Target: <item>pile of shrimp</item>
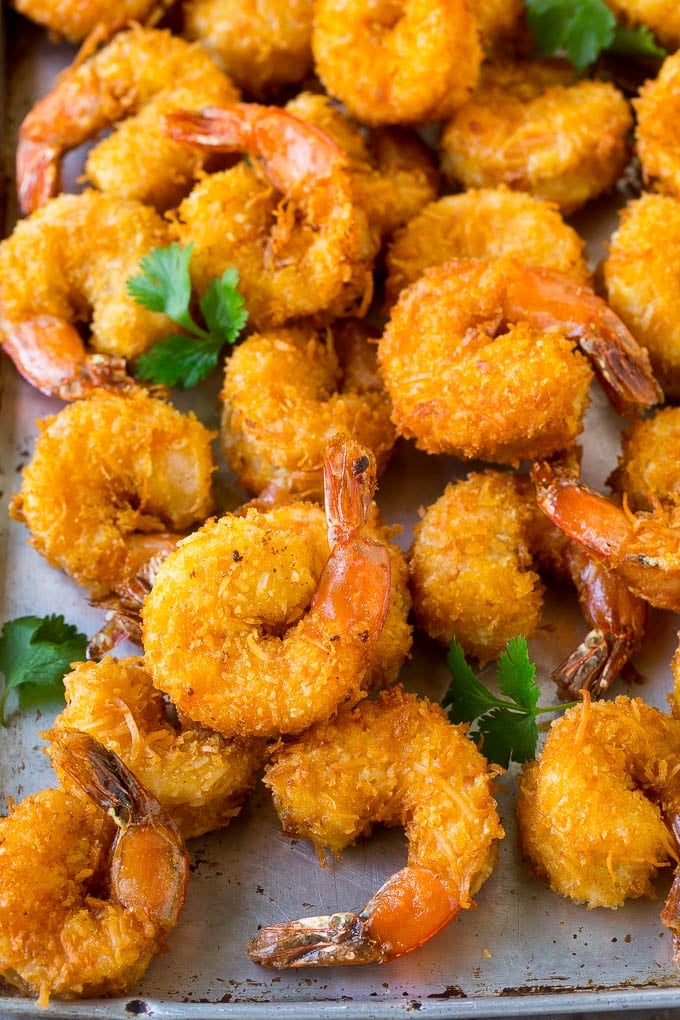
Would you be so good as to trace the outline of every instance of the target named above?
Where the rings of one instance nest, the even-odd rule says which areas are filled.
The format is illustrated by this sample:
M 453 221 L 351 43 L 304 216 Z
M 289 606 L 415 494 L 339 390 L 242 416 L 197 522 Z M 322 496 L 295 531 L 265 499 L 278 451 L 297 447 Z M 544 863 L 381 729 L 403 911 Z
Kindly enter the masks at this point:
M 645 647 L 649 609 L 680 612 L 680 473 L 676 462 L 680 376 L 677 251 L 680 247 L 680 156 L 677 145 L 680 21 L 667 0 L 607 0 L 623 24 L 650 28 L 669 51 L 631 96 L 606 73 L 579 74 L 565 61 L 535 56 L 522 0 L 247 0 L 128 1 L 112 14 L 97 0 L 13 0 L 18 13 L 82 47 L 21 123 L 15 158 L 20 221 L 0 245 L 0 344 L 18 372 L 17 394 L 39 390 L 45 411 L 9 511 L 35 554 L 103 612 L 102 625 L 64 679 L 66 705 L 42 733 L 59 785 L 25 799 L 0 820 L 0 976 L 22 993 L 49 998 L 123 994 L 137 983 L 180 922 L 190 859 L 184 841 L 232 824 L 262 780 L 287 834 L 312 841 L 322 864 L 381 825 L 405 828 L 408 859 L 362 906 L 270 925 L 266 910 L 246 952 L 255 963 L 277 968 L 384 963 L 416 950 L 469 907 L 484 882 L 492 885 L 504 828 L 494 797 L 499 769 L 433 699 L 407 690 L 404 667 L 422 645 L 435 660 L 455 638 L 478 668 L 498 657 L 510 637 L 542 635 L 554 655 L 550 676 L 559 696 L 582 701 L 553 725 L 540 758 L 524 767 L 517 796 L 523 847 L 531 869 L 560 893 L 592 906 L 650 894 L 656 871 L 680 860 L 675 784 L 680 767 L 680 695 L 669 687 L 670 713 L 609 691 Z M 139 381 L 139 359 L 161 339 L 184 330 L 157 304 L 142 308 L 127 286 L 152 251 L 172 245 L 190 248 L 191 307 L 199 314 L 226 270 L 234 270 L 249 319 L 207 386 L 216 405 Z M 609 497 L 578 478 L 587 412 L 594 397 L 621 431 L 620 459 L 609 467 Z M 543 593 L 548 584 L 574 587 L 585 619 L 583 639 L 566 656 L 545 626 Z M 600 198 L 615 195 L 622 216 L 601 266 L 593 266 L 579 229 Z M 445 482 L 424 501 L 416 480 L 401 469 L 414 462 Z M 680 940 L 680 879 L 675 879 L 662 917 Z M 81 177 L 66 194 L 61 166 L 87 143 Z M 397 490 L 410 533 L 382 511 L 384 491 Z

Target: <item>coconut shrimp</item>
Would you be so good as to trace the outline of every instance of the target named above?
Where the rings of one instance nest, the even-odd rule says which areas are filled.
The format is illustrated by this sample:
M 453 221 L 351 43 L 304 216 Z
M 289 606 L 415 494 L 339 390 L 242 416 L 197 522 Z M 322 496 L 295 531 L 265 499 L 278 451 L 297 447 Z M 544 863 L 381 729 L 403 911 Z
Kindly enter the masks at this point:
M 257 494 L 274 496 L 289 493 L 322 499 L 324 451 L 329 441 L 338 433 L 348 434 L 373 451 L 379 469 L 385 466 L 396 437 L 390 418 L 390 406 L 377 373 L 375 345 L 369 347 L 370 329 L 357 320 L 347 320 L 322 334 L 307 326 L 284 328 L 250 336 L 227 359 L 222 393 L 222 419 L 221 444 L 226 459 L 241 484 Z
M 10 516 L 28 526 L 31 544 L 52 566 L 64 570 L 96 600 L 113 593 L 142 598 L 158 563 L 175 545 L 181 533 L 205 519 L 212 510 L 211 480 L 214 467 L 211 444 L 212 435 L 192 414 L 182 414 L 166 402 L 139 390 L 127 394 L 99 391 L 42 420 L 31 462 L 24 468 L 20 492 L 12 498 Z
M 680 82 L 680 54 L 676 52 L 665 59 L 656 77 L 645 82 L 633 102 L 637 118 L 635 133 L 635 143 L 645 183 L 665 193 L 680 199 L 680 144 L 677 137 L 677 121 L 680 108 L 678 93 Z M 677 23 L 680 34 L 680 16 Z
M 611 83 L 585 80 L 573 81 L 574 70 L 565 64 L 535 62 L 523 64 L 504 63 L 484 65 L 478 86 L 469 103 L 459 110 L 445 127 L 440 142 L 443 173 L 466 188 L 492 187 L 501 183 L 556 203 L 564 214 L 571 213 L 591 199 L 611 189 L 624 170 L 629 158 L 627 136 L 632 126 L 632 114 L 625 98 Z
M 633 413 L 658 402 L 662 395 L 651 373 L 646 355 L 602 299 L 569 275 L 553 270 L 530 268 L 508 257 L 491 260 L 458 259 L 428 270 L 401 293 L 379 344 L 378 355 L 398 431 L 425 451 L 517 464 L 538 449 L 557 451 L 571 446 L 580 432 L 592 373 L 577 345 L 588 354 L 613 405 L 622 413 Z
M 284 4 L 274 0 L 190 0 L 183 5 L 184 32 L 189 38 L 200 41 L 219 58 L 235 81 L 246 93 L 260 97 L 285 85 L 300 82 L 311 73 L 313 60 L 311 46 L 313 0 L 293 0 Z
M 515 256 L 528 266 L 552 268 L 571 274 L 580 281 L 588 284 L 590 276 L 584 257 L 584 242 L 573 228 L 565 222 L 554 204 L 500 185 L 494 188 L 472 189 L 458 195 L 448 195 L 425 206 L 391 241 L 386 257 L 387 271 L 386 291 L 388 303 L 392 304 L 402 290 L 429 268 L 457 258 L 493 258 L 505 255 Z
M 396 688 L 314 727 L 293 742 L 279 745 L 266 771 L 265 782 L 271 790 L 285 833 L 312 840 L 322 858 L 326 847 L 336 854 L 368 832 L 374 823 L 405 827 L 408 844 L 408 864 L 388 879 L 361 910 L 268 925 L 249 942 L 248 955 L 256 962 L 277 968 L 387 962 L 416 949 L 449 923 L 460 911 L 475 906 L 472 898 L 493 870 L 497 855 L 497 842 L 504 836 L 492 794 L 492 782 L 496 772 L 466 736 L 467 727 L 452 725 L 441 707 Z
M 257 740 L 227 741 L 217 734 L 200 728 L 185 720 L 175 725 L 169 720 L 163 696 L 155 688 L 141 658 L 107 659 L 97 662 L 78 662 L 64 679 L 66 707 L 57 717 L 47 737 L 55 740 L 59 755 L 59 735 L 66 730 L 77 730 L 88 733 L 120 758 L 173 820 L 186 840 L 228 824 L 237 814 L 254 785 L 265 754 L 264 742 Z
M 414 532 L 409 565 L 415 616 L 430 636 L 448 645 L 454 636 L 465 651 L 477 657 L 482 665 L 498 656 L 510 638 L 520 633 L 530 638 L 541 621 L 543 587 L 540 576 L 544 571 L 575 586 L 586 618 L 592 629 L 576 650 L 551 673 L 562 693 L 572 695 L 585 687 L 598 697 L 607 689 L 642 642 L 645 633 L 646 603 L 634 597 L 624 584 L 604 570 L 576 542 L 571 541 L 539 511 L 528 478 L 511 473 L 489 470 L 471 473 L 465 480 L 449 484 L 440 498 L 426 509 Z
M 296 734 L 315 721 L 328 718 L 342 701 L 354 703 L 365 695 L 365 686 L 394 680 L 410 645 L 405 567 L 400 566 L 402 553 L 387 546 L 390 533 L 372 519 L 371 503 L 375 468 L 372 454 L 350 440 L 330 443 L 324 469 L 327 523 L 324 528 L 322 509 L 311 503 L 282 504 L 264 512 L 255 508 L 207 523 L 165 560 L 143 607 L 143 635 L 146 663 L 157 687 L 166 692 L 180 712 L 225 736 Z
M 609 243 L 608 255 L 604 265 L 604 279 L 609 303 L 647 351 L 655 373 L 666 394 L 672 399 L 680 398 L 680 311 L 678 262 L 680 258 L 680 200 L 669 196 L 647 194 L 627 204 L 620 214 L 620 222 Z
M 82 41 L 93 32 L 110 33 L 131 21 L 146 22 L 154 21 L 161 15 L 170 0 L 123 0 L 113 6 L 105 0 L 62 0 L 57 6 L 50 0 L 12 0 L 12 7 L 26 17 L 48 29 L 54 36 L 74 42 Z
M 544 461 L 533 464 L 532 473 L 536 486 L 538 503 L 545 514 L 562 530 L 626 583 L 632 592 L 655 606 L 680 612 L 680 534 L 675 515 L 659 504 L 652 513 L 642 512 L 635 514 L 625 505 L 621 506 L 588 487 L 559 465 Z
M 333 138 L 348 156 L 355 199 L 365 211 L 370 224 L 381 237 L 391 235 L 396 229 L 409 221 L 428 203 L 436 198 L 439 186 L 438 166 L 432 151 L 413 131 L 388 127 L 369 129 L 360 126 L 340 107 L 325 95 L 303 92 L 287 103 L 286 110 L 312 124 Z
M 40 1006 L 47 1006 L 51 995 L 67 998 L 121 994 L 139 980 L 177 922 L 186 897 L 190 861 L 177 827 L 118 757 L 86 734 L 64 730 L 53 747 L 53 760 L 71 779 L 79 793 L 49 788 L 14 805 L 9 816 L 0 820 L 0 855 L 3 877 L 0 905 L 0 974 L 23 993 L 38 995 Z
M 484 49 L 487 54 L 513 47 L 521 33 L 524 27 L 525 8 L 523 0 L 468 0 L 468 6 L 476 20 L 482 39 Z
M 660 505 L 672 513 L 680 509 L 680 465 L 677 454 L 680 441 L 680 407 L 663 406 L 651 417 L 634 422 L 623 433 L 621 439 L 621 452 L 617 467 L 606 481 L 617 492 L 625 497 L 629 506 L 635 511 L 652 511 Z
M 590 907 L 618 908 L 629 898 L 653 897 L 652 882 L 660 870 L 677 864 L 680 761 L 680 723 L 638 699 L 619 697 L 613 702 L 591 703 L 587 696 L 583 704 L 572 708 L 553 723 L 538 761 L 526 764 L 519 784 L 517 804 L 521 843 L 535 873 L 548 879 L 553 891 Z M 675 883 L 661 917 L 673 932 L 675 944 L 680 923 Z
M 16 174 L 20 208 L 25 212 L 33 211 L 61 190 L 60 169 L 62 155 L 115 124 L 115 130 L 90 151 L 85 166 L 85 179 L 102 191 L 149 204 L 163 210 L 173 207 L 190 189 L 205 161 L 204 155 L 170 140 L 163 130 L 162 117 L 166 111 L 180 107 L 193 109 L 235 102 L 239 95 L 229 78 L 200 44 L 192 44 L 164 30 L 136 26 L 117 34 L 98 51 L 75 63 L 60 76 L 54 88 L 31 109 L 20 127 L 16 158 Z
M 199 116 L 179 111 L 165 117 L 167 131 L 176 140 L 211 151 L 247 153 L 253 161 L 207 176 L 179 206 L 177 229 L 181 242 L 194 244 L 191 271 L 196 289 L 202 294 L 211 278 L 231 265 L 239 270 L 239 287 L 256 330 L 282 325 L 291 319 L 324 312 L 329 318 L 354 311 L 363 314 L 372 295 L 372 265 L 378 246 L 365 214 L 354 201 L 346 156 L 329 136 L 282 109 L 251 104 L 206 110 Z
M 140 260 L 153 249 L 170 243 L 168 227 L 154 210 L 137 202 L 89 191 L 79 195 L 64 195 L 50 201 L 44 208 L 18 223 L 12 235 L 0 244 L 0 343 L 19 371 L 36 389 L 66 401 L 78 398 L 97 387 L 127 387 L 133 382 L 126 374 L 126 363 L 171 331 L 173 323 L 163 314 L 146 310 L 126 292 L 127 279 L 138 272 Z M 88 322 L 91 332 L 86 345 L 77 327 Z
M 369 5 L 360 0 L 315 0 L 312 45 L 316 71 L 329 94 L 341 100 L 352 114 L 366 124 L 396 124 L 433 122 L 446 118 L 466 103 L 477 82 L 482 55 L 478 25 L 464 0 L 374 0 Z

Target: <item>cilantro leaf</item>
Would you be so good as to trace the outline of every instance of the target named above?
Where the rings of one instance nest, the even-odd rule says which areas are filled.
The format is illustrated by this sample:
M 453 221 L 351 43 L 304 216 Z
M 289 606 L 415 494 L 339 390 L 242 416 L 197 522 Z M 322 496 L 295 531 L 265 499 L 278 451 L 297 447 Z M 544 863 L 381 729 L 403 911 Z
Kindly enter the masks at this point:
M 0 697 L 0 725 L 6 725 L 5 707 L 9 694 L 16 690 L 21 708 L 28 707 L 42 698 L 49 698 L 63 691 L 62 679 L 70 669 L 71 663 L 86 658 L 87 637 L 77 631 L 76 627 L 65 623 L 63 616 L 51 615 L 42 618 L 31 616 L 20 617 L 4 624 L 0 638 L 0 670 L 4 677 L 4 688 Z
M 547 55 L 563 53 L 577 69 L 581 70 L 594 62 L 602 51 L 609 50 L 639 56 L 664 57 L 666 53 L 656 43 L 649 29 L 643 26 L 636 28 L 617 26 L 615 15 L 603 0 L 525 0 L 528 23 L 538 50 Z
M 661 59 L 667 57 L 667 51 L 658 45 L 651 31 L 645 26 L 639 26 L 635 28 L 630 28 L 618 25 L 610 48 L 612 52 L 642 57 L 649 57 Z
M 211 280 L 198 305 L 208 329 L 197 324 L 190 311 L 192 291 L 189 267 L 194 245 L 182 246 L 175 243 L 167 247 L 154 249 L 140 261 L 142 272 L 127 281 L 128 292 L 142 305 L 152 311 L 162 312 L 187 331 L 186 335 L 173 334 L 156 343 L 137 359 L 135 371 L 136 378 L 185 389 L 194 386 L 217 366 L 220 351 L 226 343 L 234 343 L 245 326 L 248 316 L 243 300 L 237 289 L 238 271 L 234 268 L 227 268 L 220 277 Z
M 520 763 L 535 757 L 538 735 L 537 714 L 558 711 L 569 707 L 568 702 L 556 706 L 539 707 L 540 689 L 535 679 L 536 668 L 529 656 L 526 639 L 520 636 L 510 639 L 499 657 L 496 674 L 501 697 L 494 695 L 475 675 L 466 660 L 463 650 L 454 638 L 450 645 L 447 662 L 452 675 L 451 683 L 441 703 L 453 723 L 477 723 L 477 731 L 470 736 L 476 739 L 488 760 L 507 768 L 511 760 Z

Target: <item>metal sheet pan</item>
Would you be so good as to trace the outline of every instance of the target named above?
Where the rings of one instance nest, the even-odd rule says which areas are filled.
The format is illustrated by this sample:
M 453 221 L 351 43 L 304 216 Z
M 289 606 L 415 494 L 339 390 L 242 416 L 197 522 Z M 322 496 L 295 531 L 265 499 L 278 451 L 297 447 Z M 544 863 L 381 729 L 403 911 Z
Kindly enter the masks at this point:
M 558 897 L 529 875 L 518 851 L 514 823 L 514 776 L 512 772 L 499 781 L 499 805 L 507 831 L 496 870 L 478 894 L 478 909 L 466 913 L 420 950 L 388 966 L 284 973 L 266 972 L 245 958 L 244 942 L 261 924 L 311 913 L 349 909 L 363 903 L 388 875 L 404 864 L 404 839 L 396 832 L 377 834 L 322 870 L 310 845 L 284 837 L 264 790 L 259 790 L 229 829 L 192 842 L 192 878 L 187 906 L 166 953 L 156 959 L 141 983 L 124 999 L 51 1004 L 47 1013 L 0 986 L 0 1016 L 211 1018 L 309 1017 L 380 1018 L 414 1013 L 435 1018 L 663 1009 L 680 1004 L 679 974 L 671 959 L 670 939 L 658 916 L 666 885 L 659 884 L 659 902 L 632 902 L 619 911 L 585 910 Z M 39 615 L 57 611 L 89 634 L 100 625 L 101 614 L 87 606 L 77 586 L 49 567 L 27 546 L 25 529 L 7 519 L 7 499 L 19 486 L 21 469 L 30 458 L 38 419 L 61 405 L 32 391 L 3 359 L 0 372 L 0 610 L 2 621 L 28 613 Z M 10 15 L 3 165 L 9 176 L 17 125 L 31 101 L 46 90 L 58 69 L 72 56 L 71 48 L 49 42 L 42 31 Z M 419 508 L 435 500 L 449 478 L 464 475 L 469 468 L 446 458 L 428 457 L 401 442 L 377 498 L 386 517 L 405 526 L 400 540 L 406 549 Z M 41 747 L 40 731 L 49 725 L 57 705 L 21 717 L 16 714 L 0 737 L 0 797 L 18 799 L 54 781 Z M 579 642 L 585 630 L 573 593 L 555 589 L 549 592 L 543 630 L 530 644 L 542 676 Z M 676 645 L 677 617 L 654 611 L 648 641 L 635 663 L 647 681 L 640 693 L 663 709 L 671 680 L 668 664 Z M 588 481 L 601 488 L 616 459 L 620 423 L 596 389 L 586 425 L 584 473 Z M 442 654 L 421 638 L 404 677 L 407 687 L 438 698 L 448 683 Z M 611 202 L 595 203 L 575 224 L 589 237 L 593 262 L 602 256 L 602 243 L 616 222 Z M 208 425 L 216 425 L 215 394 L 208 389 L 201 396 L 201 415 Z M 7 224 L 13 216 L 10 187 Z

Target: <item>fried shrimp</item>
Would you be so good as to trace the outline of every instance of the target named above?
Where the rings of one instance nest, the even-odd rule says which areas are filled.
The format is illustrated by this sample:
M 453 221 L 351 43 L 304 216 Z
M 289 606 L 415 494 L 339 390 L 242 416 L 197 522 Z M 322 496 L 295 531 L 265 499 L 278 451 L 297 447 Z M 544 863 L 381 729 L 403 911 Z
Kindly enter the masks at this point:
M 28 526 L 32 546 L 53 566 L 64 570 L 96 599 L 113 592 L 134 594 L 136 582 L 175 546 L 180 533 L 206 518 L 212 509 L 211 479 L 214 467 L 211 445 L 212 434 L 191 414 L 184 415 L 165 402 L 139 390 L 126 394 L 98 391 L 43 420 L 31 462 L 24 468 L 20 492 L 12 498 L 10 515 Z
M 438 166 L 431 149 L 413 132 L 403 129 L 388 127 L 369 129 L 359 125 L 336 103 L 326 95 L 303 92 L 288 102 L 285 109 L 323 131 L 339 145 L 348 157 L 355 199 L 365 211 L 371 225 L 381 237 L 386 236 L 410 220 L 428 203 L 436 198 L 439 186 Z
M 47 1006 L 51 995 L 66 998 L 121 994 L 139 980 L 177 922 L 186 896 L 190 863 L 181 835 L 157 802 L 117 757 L 86 734 L 64 730 L 53 750 L 54 760 L 82 792 L 78 795 L 61 789 L 48 789 L 24 799 L 0 823 L 0 856 L 3 878 L 0 900 L 0 974 L 23 993 L 39 995 L 39 1005 Z
M 239 96 L 231 81 L 200 44 L 191 44 L 165 30 L 133 27 L 114 36 L 105 46 L 63 72 L 52 91 L 38 101 L 21 124 L 16 156 L 16 171 L 20 208 L 25 212 L 33 211 L 61 190 L 60 167 L 62 155 L 115 124 L 115 130 L 89 152 L 85 169 L 85 178 L 102 191 L 156 206 L 161 211 L 175 205 L 188 192 L 205 160 L 202 154 L 170 140 L 163 130 L 162 117 L 166 111 L 180 107 L 193 109 L 235 102 Z
M 477 81 L 483 53 L 477 23 L 464 0 L 375 0 L 368 4 L 361 0 L 315 0 L 312 40 L 316 71 L 329 94 L 341 100 L 352 114 L 366 124 L 398 124 L 432 122 L 446 118 L 466 103 Z
M 311 72 L 313 62 L 311 44 L 313 0 L 291 0 L 284 4 L 276 0 L 199 0 L 187 0 L 183 6 L 184 32 L 189 38 L 200 41 L 219 58 L 235 81 L 246 92 L 257 97 L 288 84 L 300 82 Z
M 584 242 L 573 228 L 565 223 L 556 207 L 551 203 L 501 185 L 494 188 L 472 189 L 458 195 L 448 195 L 424 207 L 394 238 L 389 246 L 386 259 L 388 273 L 386 287 L 388 303 L 393 303 L 400 292 L 427 269 L 457 258 L 494 258 L 505 255 L 515 256 L 528 266 L 552 268 L 571 274 L 578 280 L 588 283 L 590 276 L 584 257 Z
M 253 492 L 274 497 L 288 493 L 322 499 L 324 450 L 335 434 L 345 433 L 373 451 L 379 469 L 385 466 L 396 437 L 390 418 L 390 406 L 377 372 L 375 346 L 368 346 L 372 332 L 358 320 L 347 320 L 322 334 L 304 325 L 252 335 L 234 349 L 226 364 L 222 393 L 222 419 L 221 444 L 226 459 L 241 484 Z
M 557 203 L 563 213 L 571 213 L 591 199 L 611 189 L 623 171 L 630 155 L 626 137 L 632 126 L 632 114 L 625 98 L 611 83 L 588 80 L 575 81 L 572 67 L 542 61 L 523 64 L 501 63 L 484 65 L 478 86 L 469 103 L 459 110 L 445 127 L 440 141 L 443 172 L 453 181 L 467 188 L 493 187 L 501 183 Z
M 581 429 L 592 372 L 576 345 L 589 355 L 614 406 L 624 414 L 655 404 L 661 397 L 644 352 L 602 299 L 569 275 L 555 270 L 530 268 L 508 257 L 491 260 L 458 259 L 428 270 L 401 293 L 379 344 L 378 355 L 398 431 L 425 451 L 516 464 L 542 450 L 554 452 L 571 446 Z
M 78 662 L 64 679 L 66 707 L 55 720 L 53 728 L 45 737 L 58 740 L 63 730 L 77 730 L 88 733 L 120 758 L 174 821 L 186 840 L 228 824 L 239 812 L 244 801 L 254 785 L 265 754 L 264 742 L 257 740 L 228 741 L 187 721 L 173 725 L 167 715 L 163 695 L 154 688 L 141 658 L 117 659 L 107 658 L 99 662 Z
M 129 386 L 132 381 L 125 374 L 125 360 L 134 358 L 169 332 L 173 323 L 164 315 L 146 310 L 127 293 L 126 281 L 138 271 L 140 259 L 152 249 L 169 243 L 169 229 L 154 210 L 139 203 L 91 191 L 78 195 L 64 195 L 50 201 L 45 207 L 17 224 L 12 235 L 0 244 L 0 343 L 21 374 L 40 391 L 67 401 L 82 396 L 97 386 Z M 86 346 L 77 327 L 88 322 L 91 332 Z
M 345 154 L 329 136 L 282 109 L 252 103 L 204 111 L 201 116 L 178 111 L 165 117 L 167 130 L 174 139 L 211 151 L 247 153 L 252 161 L 205 177 L 179 207 L 177 229 L 181 242 L 194 244 L 191 269 L 196 289 L 202 294 L 211 278 L 231 265 L 239 270 L 239 287 L 256 330 L 282 325 L 294 318 L 324 313 L 330 318 L 357 310 L 363 315 L 372 294 L 372 264 L 378 247 L 363 210 L 355 203 Z
M 265 774 L 286 834 L 311 839 L 322 857 L 326 846 L 335 854 L 371 830 L 373 823 L 405 827 L 408 844 L 408 865 L 390 877 L 359 912 L 305 918 L 264 927 L 249 943 L 248 954 L 255 962 L 278 968 L 387 962 L 418 948 L 464 910 L 475 906 L 472 897 L 491 873 L 497 857 L 497 843 L 504 835 L 491 791 L 495 771 L 466 736 L 466 726 L 453 726 L 439 706 L 397 689 L 383 692 L 378 701 L 365 701 L 352 711 L 341 711 L 335 719 L 314 726 L 294 742 L 279 745 Z
M 622 435 L 622 448 L 617 467 L 607 480 L 615 491 L 625 496 L 629 506 L 636 511 L 652 511 L 659 505 L 672 512 L 677 512 L 680 507 L 680 463 L 677 456 L 680 442 L 680 407 L 663 406 L 651 417 L 634 422 Z
M 327 534 L 317 504 L 286 503 L 264 512 L 251 507 L 242 515 L 229 515 L 207 523 L 164 561 L 143 608 L 143 634 L 146 663 L 157 687 L 166 692 L 178 709 L 192 719 L 227 736 L 292 734 L 332 714 L 341 702 L 359 700 L 370 683 L 394 680 L 410 644 L 408 601 L 400 584 L 407 580 L 386 540 L 390 533 L 370 521 L 375 468 L 372 454 L 348 439 L 329 444 L 324 470 Z
M 12 7 L 21 14 L 46 28 L 57 37 L 62 37 L 72 42 L 79 42 L 95 31 L 113 31 L 130 21 L 153 21 L 168 3 L 157 0 L 120 0 L 113 6 L 106 0 L 61 0 L 57 5 L 51 0 L 12 0 Z
M 655 373 L 666 394 L 672 399 L 680 399 L 680 309 L 678 264 L 680 259 L 680 200 L 669 196 L 646 194 L 628 204 L 621 212 L 619 226 L 610 239 L 607 258 L 604 264 L 604 280 L 610 305 L 646 349 Z
M 535 873 L 546 878 L 555 892 L 592 907 L 619 908 L 626 899 L 653 895 L 652 882 L 660 870 L 678 863 L 677 837 L 680 767 L 680 723 L 638 699 L 619 697 L 613 702 L 584 703 L 570 709 L 553 723 L 538 761 L 526 764 L 519 784 L 517 804 L 521 843 Z M 672 892 L 662 918 L 672 930 L 679 927 Z
M 633 102 L 637 118 L 635 133 L 636 150 L 639 157 L 644 181 L 664 193 L 680 198 L 680 144 L 677 131 L 677 123 L 680 112 L 680 53 L 675 52 L 665 59 L 657 76 L 649 80 L 640 88 L 638 97 Z M 680 17 L 678 23 L 678 40 L 676 45 L 680 44 Z

